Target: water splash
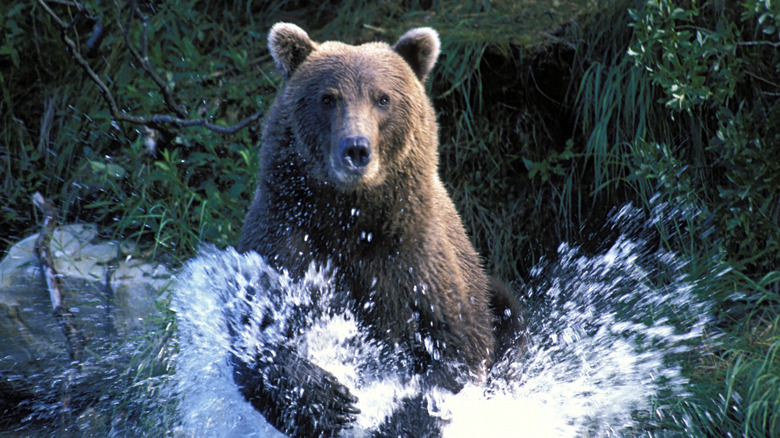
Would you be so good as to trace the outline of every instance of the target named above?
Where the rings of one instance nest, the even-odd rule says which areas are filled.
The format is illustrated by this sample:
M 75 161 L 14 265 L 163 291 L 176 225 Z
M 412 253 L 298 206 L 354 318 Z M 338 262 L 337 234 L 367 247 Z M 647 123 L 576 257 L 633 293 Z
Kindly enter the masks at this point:
M 534 303 L 529 321 L 529 350 L 519 359 L 512 357 L 498 364 L 493 371 L 493 379 L 486 389 L 476 388 L 451 397 L 446 403 L 451 411 L 452 423 L 447 427 L 445 437 L 474 436 L 478 431 L 489 436 L 577 437 L 639 436 L 644 428 L 657 429 L 658 414 L 666 411 L 669 397 L 685 397 L 687 382 L 677 361 L 696 346 L 709 322 L 709 305 L 692 294 L 692 285 L 681 278 L 674 278 L 670 284 L 658 285 L 653 275 L 638 264 L 638 257 L 664 263 L 665 268 L 680 268 L 680 264 L 669 254 L 644 252 L 636 242 L 620 238 L 606 254 L 593 257 L 582 256 L 577 248 L 562 245 L 558 252 L 559 260 L 547 269 L 536 269 L 531 299 Z
M 362 436 L 365 430 L 375 429 L 393 410 L 398 400 L 416 391 L 415 381 L 405 382 L 398 373 L 379 367 L 382 348 L 368 340 L 349 311 L 319 314 L 306 324 L 307 330 L 298 333 L 296 319 L 306 315 L 314 305 L 325 309 L 332 304 L 333 294 L 329 270 L 312 265 L 301 281 L 293 281 L 286 273 L 274 270 L 257 254 L 239 254 L 233 249 L 221 251 L 208 247 L 186 267 L 172 305 L 179 322 L 181 352 L 177 359 L 178 392 L 181 398 L 182 424 L 179 434 L 186 436 L 238 437 L 243 436 L 283 437 L 251 407 L 238 392 L 227 358 L 232 353 L 249 362 L 256 351 L 268 342 L 279 342 L 292 331 L 296 333 L 290 342 L 310 360 L 328 370 L 360 399 L 360 411 L 352 436 Z M 238 340 L 230 338 L 231 325 L 237 330 Z M 245 327 L 242 331 L 235 327 L 237 320 Z
M 694 280 L 686 278 L 686 262 L 672 253 L 656 249 L 644 239 L 621 234 L 605 253 L 587 256 L 579 248 L 562 244 L 555 261 L 542 262 L 534 270 L 526 292 L 528 345 L 525 352 L 513 352 L 494 367 L 487 385 L 471 385 L 454 395 L 440 390 L 425 394 L 431 413 L 446 420 L 443 437 L 565 437 L 642 436 L 663 434 L 660 422 L 670 403 L 686 396 L 687 381 L 680 368 L 681 356 L 695 354 L 710 323 L 710 303 L 696 296 Z M 232 250 L 205 249 L 184 271 L 173 305 L 179 321 L 180 349 L 176 371 L 183 423 L 180 436 L 248 436 L 281 437 L 238 393 L 225 357 L 231 349 L 227 330 L 231 306 L 246 304 L 241 291 L 249 285 L 265 287 L 264 299 L 252 301 L 258 312 L 271 311 L 293 318 L 291 311 L 311 304 L 311 290 L 328 298 L 331 281 L 327 268 L 311 267 L 303 280 L 294 283 L 286 274 L 274 271 L 256 254 L 241 255 Z M 368 341 L 348 312 L 320 317 L 295 342 L 316 363 L 331 372 L 358 396 L 361 414 L 349 436 L 364 436 L 395 408 L 398 400 L 419 390 L 415 382 L 406 382 L 391 370 L 375 373 L 380 348 Z M 636 222 L 636 212 L 627 206 L 612 219 L 623 224 Z M 248 329 L 247 344 L 260 335 L 255 329 Z

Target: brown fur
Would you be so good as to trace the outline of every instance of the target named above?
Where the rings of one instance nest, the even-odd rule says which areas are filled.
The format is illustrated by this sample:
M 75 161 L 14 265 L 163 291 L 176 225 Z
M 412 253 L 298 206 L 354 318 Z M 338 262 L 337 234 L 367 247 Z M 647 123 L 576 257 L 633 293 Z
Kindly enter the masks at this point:
M 394 48 L 380 42 L 354 46 L 336 42 L 315 43 L 297 26 L 279 23 L 268 36 L 271 53 L 288 81 L 266 118 L 257 191 L 245 222 L 238 250 L 255 251 L 297 276 L 313 261 L 335 267 L 338 289 L 349 295 L 346 303 L 373 337 L 387 345 L 401 345 L 413 363 L 414 372 L 424 374 L 426 382 L 456 391 L 467 381 L 483 379 L 493 359 L 495 328 L 505 323 L 494 319 L 496 301 L 502 306 L 507 297 L 491 301 L 491 280 L 485 275 L 454 206 L 438 175 L 438 129 L 433 108 L 424 90 L 424 82 L 440 51 L 438 37 L 432 29 L 414 29 L 402 37 Z M 334 427 L 330 430 L 270 419 L 281 431 L 326 435 L 349 423 L 348 407 L 333 406 Z M 254 406 L 279 418 L 267 405 L 283 399 L 267 393 L 273 389 L 256 390 L 243 388 L 246 397 L 264 400 Z M 360 139 L 362 157 L 346 158 L 345 139 Z M 314 396 L 328 388 L 306 388 Z M 359 159 L 366 165 L 353 165 Z

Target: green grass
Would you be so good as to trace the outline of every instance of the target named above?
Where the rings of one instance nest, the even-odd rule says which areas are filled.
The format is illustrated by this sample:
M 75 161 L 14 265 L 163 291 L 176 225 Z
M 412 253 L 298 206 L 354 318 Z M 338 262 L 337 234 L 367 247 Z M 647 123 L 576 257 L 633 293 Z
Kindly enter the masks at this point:
M 723 333 L 719 341 L 712 344 L 716 349 L 690 361 L 688 373 L 692 380 L 691 393 L 673 411 L 679 426 L 683 426 L 682 420 L 686 419 L 685 431 L 691 436 L 727 436 L 772 437 L 780 433 L 780 360 L 777 353 L 780 346 L 780 295 L 773 291 L 765 289 L 766 284 L 776 284 L 777 273 L 770 274 L 757 283 L 732 270 L 716 279 L 710 279 L 704 285 L 712 292 L 728 293 L 731 297 L 731 309 L 721 312 Z M 741 292 L 739 296 L 732 295 L 737 291 Z M 721 302 L 727 301 L 720 297 Z

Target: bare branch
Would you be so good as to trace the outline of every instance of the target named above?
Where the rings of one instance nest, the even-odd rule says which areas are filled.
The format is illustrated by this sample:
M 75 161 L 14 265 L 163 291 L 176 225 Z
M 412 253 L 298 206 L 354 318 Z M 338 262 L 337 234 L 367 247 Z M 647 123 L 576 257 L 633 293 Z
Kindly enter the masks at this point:
M 44 223 L 38 238 L 35 243 L 35 251 L 41 264 L 41 270 L 49 292 L 54 315 L 65 337 L 69 355 L 71 361 L 64 377 L 60 383 L 62 388 L 60 398 L 61 404 L 59 408 L 61 425 L 62 430 L 66 430 L 72 425 L 71 411 L 70 407 L 72 391 L 72 377 L 79 367 L 86 341 L 76 325 L 67 305 L 53 261 L 50 245 L 50 241 L 57 224 L 57 214 L 55 208 L 37 191 L 33 197 L 33 204 L 43 212 L 44 218 Z
M 38 0 L 39 5 L 43 7 L 50 16 L 55 22 L 61 30 L 63 30 L 67 28 L 67 24 L 60 19 L 46 4 L 43 0 Z
M 204 118 L 187 120 L 169 116 L 155 116 L 147 119 L 147 125 L 154 126 L 158 126 L 164 124 L 170 124 L 179 127 L 185 128 L 190 127 L 201 126 L 212 131 L 222 134 L 232 134 L 242 129 L 261 118 L 263 115 L 263 111 L 259 111 L 232 126 L 226 127 L 214 124 L 209 122 Z
M 73 316 L 65 304 L 63 292 L 60 284 L 58 275 L 55 269 L 50 247 L 50 241 L 57 223 L 56 210 L 40 193 L 36 192 L 33 197 L 33 203 L 44 213 L 44 221 L 43 228 L 35 244 L 35 251 L 41 263 L 42 272 L 48 288 L 53 309 L 53 314 L 57 319 L 66 339 L 71 360 L 76 362 L 80 361 L 85 342 L 83 337 L 75 324 Z
M 186 109 L 177 104 L 170 88 L 167 83 L 150 65 L 146 50 L 148 25 L 148 18 L 139 11 L 135 0 L 129 3 L 131 10 L 128 16 L 126 25 L 122 27 L 119 15 L 119 10 L 117 7 L 117 22 L 123 35 L 124 40 L 129 50 L 144 71 L 149 75 L 159 88 L 163 96 L 166 106 L 175 112 L 178 117 L 183 118 L 189 117 Z M 129 34 L 130 26 L 134 17 L 138 17 L 142 22 L 142 44 L 143 56 L 130 41 Z
M 176 112 L 177 116 L 159 115 L 148 117 L 132 115 L 120 109 L 108 86 L 100 78 L 81 54 L 79 45 L 66 35 L 71 24 L 65 22 L 46 4 L 46 0 L 37 0 L 38 4 L 42 7 L 60 29 L 62 39 L 68 48 L 73 58 L 101 91 L 101 95 L 107 104 L 112 118 L 117 121 L 163 128 L 163 125 L 171 125 L 182 128 L 199 126 L 221 134 L 231 134 L 239 131 L 262 117 L 264 112 L 259 111 L 232 126 L 222 126 L 209 122 L 206 118 L 194 119 L 186 119 L 187 111 L 176 105 L 169 87 L 150 66 L 146 54 L 146 21 L 143 22 L 144 30 L 142 37 L 142 43 L 143 57 L 130 43 L 126 29 L 122 29 L 126 43 L 133 55 L 161 89 L 167 106 Z M 131 13 L 131 17 L 136 13 L 141 14 L 140 11 Z

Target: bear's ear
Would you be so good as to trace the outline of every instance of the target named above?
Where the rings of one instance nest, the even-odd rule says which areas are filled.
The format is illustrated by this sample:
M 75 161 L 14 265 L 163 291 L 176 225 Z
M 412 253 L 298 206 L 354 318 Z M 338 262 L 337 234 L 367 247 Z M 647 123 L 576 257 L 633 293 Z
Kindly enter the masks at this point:
M 276 23 L 270 30 L 268 38 L 268 44 L 269 50 L 276 64 L 281 70 L 285 78 L 289 78 L 298 67 L 316 47 L 316 43 L 312 42 L 307 33 L 299 27 L 290 23 Z
M 424 83 L 428 74 L 432 69 L 436 61 L 440 51 L 440 41 L 437 33 L 434 29 L 426 27 L 413 29 L 405 33 L 394 46 L 393 50 L 401 56 L 410 66 L 420 81 Z

